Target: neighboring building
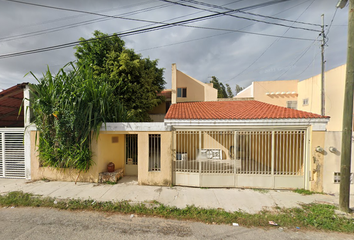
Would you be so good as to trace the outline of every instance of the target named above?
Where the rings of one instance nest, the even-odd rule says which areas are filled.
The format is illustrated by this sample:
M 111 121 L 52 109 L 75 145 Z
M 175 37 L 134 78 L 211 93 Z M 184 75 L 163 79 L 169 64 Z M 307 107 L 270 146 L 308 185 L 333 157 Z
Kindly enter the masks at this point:
M 196 102 L 213 101 L 217 101 L 217 89 L 213 88 L 213 83 L 203 83 L 196 79 L 178 70 L 176 64 L 172 64 L 172 75 L 171 77 L 172 89 L 162 91 L 160 95 L 165 96 L 166 100 L 156 107 L 149 112 L 150 118 L 155 122 L 163 122 L 165 116 L 171 104 L 183 102 Z
M 26 171 L 26 167 L 24 144 L 23 146 L 25 121 L 24 115 L 26 106 L 23 106 L 23 99 L 25 95 L 28 83 L 22 83 L 11 87 L 0 92 L 0 178 L 24 178 L 30 175 Z M 28 159 L 27 165 L 29 165 L 29 159 Z
M 280 81 L 270 81 L 252 82 L 252 84 L 244 89 L 235 96 L 234 99 L 245 100 L 251 99 L 263 102 L 293 109 L 297 109 L 298 84 L 299 80 L 284 80 Z

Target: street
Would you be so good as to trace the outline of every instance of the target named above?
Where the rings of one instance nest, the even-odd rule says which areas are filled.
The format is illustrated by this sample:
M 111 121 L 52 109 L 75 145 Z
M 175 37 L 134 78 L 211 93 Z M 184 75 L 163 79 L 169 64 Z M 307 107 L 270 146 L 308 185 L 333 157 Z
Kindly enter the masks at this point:
M 68 211 L 45 208 L 9 208 L 0 208 L 0 239 L 103 239 L 147 239 L 151 238 L 158 239 L 245 239 L 269 239 L 273 240 L 282 239 L 350 239 L 354 239 L 353 235 L 338 233 L 319 232 L 305 231 L 301 229 L 283 229 L 275 226 L 269 229 L 253 228 L 246 228 L 241 226 L 219 225 L 211 225 L 195 222 L 171 220 L 158 218 L 133 215 L 127 215 L 81 211 Z

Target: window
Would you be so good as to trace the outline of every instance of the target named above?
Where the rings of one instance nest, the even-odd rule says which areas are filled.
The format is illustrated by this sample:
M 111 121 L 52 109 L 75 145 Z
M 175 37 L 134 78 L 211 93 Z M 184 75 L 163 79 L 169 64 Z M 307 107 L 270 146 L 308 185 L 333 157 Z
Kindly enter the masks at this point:
M 161 135 L 159 134 L 149 134 L 149 171 L 160 171 L 161 169 Z
M 297 101 L 287 101 L 287 108 L 293 109 L 297 109 Z
M 309 99 L 307 98 L 305 99 L 303 99 L 303 106 L 305 106 L 309 104 Z
M 177 97 L 179 97 L 186 98 L 187 96 L 186 97 L 187 93 L 187 89 L 185 88 L 177 88 Z

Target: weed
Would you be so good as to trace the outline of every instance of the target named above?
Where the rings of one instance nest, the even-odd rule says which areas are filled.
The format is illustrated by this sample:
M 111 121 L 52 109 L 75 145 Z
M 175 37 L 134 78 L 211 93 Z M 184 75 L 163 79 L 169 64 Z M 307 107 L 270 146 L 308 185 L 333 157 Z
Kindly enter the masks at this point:
M 105 184 L 114 185 L 118 183 L 118 180 L 117 182 L 111 181 L 102 182 Z
M 321 192 L 316 192 L 308 190 L 302 189 L 296 189 L 294 190 L 293 191 L 293 192 L 304 195 L 308 195 L 319 194 L 325 194 Z
M 267 193 L 270 191 L 266 189 L 261 189 L 255 188 L 251 190 L 253 190 L 261 193 Z
M 131 204 L 127 201 L 113 202 L 109 201 L 105 202 L 97 202 L 91 199 L 87 200 L 73 199 L 60 200 L 48 197 L 42 197 L 27 193 L 19 192 L 11 192 L 5 195 L 0 195 L 0 206 L 48 207 L 66 210 L 86 210 L 106 212 L 113 212 L 127 214 L 139 214 L 147 216 L 154 216 L 173 219 L 198 221 L 206 223 L 227 224 L 231 224 L 237 222 L 240 226 L 251 227 L 257 226 L 264 227 L 269 227 L 269 220 L 273 221 L 283 227 L 292 228 L 299 227 L 312 230 L 316 229 L 323 230 L 353 233 L 354 229 L 353 219 L 338 217 L 335 212 L 336 207 L 331 205 L 323 204 L 307 204 L 300 207 L 287 209 L 278 207 L 276 212 L 272 211 L 264 210 L 256 214 L 250 214 L 242 211 L 228 212 L 222 209 L 206 209 L 193 206 L 188 206 L 182 209 L 175 207 L 166 206 L 156 201 L 147 203 Z

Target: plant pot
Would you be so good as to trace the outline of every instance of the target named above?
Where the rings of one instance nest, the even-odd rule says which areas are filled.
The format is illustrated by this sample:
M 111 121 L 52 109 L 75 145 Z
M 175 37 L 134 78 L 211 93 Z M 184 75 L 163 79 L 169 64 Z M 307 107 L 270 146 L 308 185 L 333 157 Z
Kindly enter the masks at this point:
M 109 162 L 111 163 L 108 163 L 107 168 L 107 172 L 114 172 L 115 170 L 115 164 L 113 162 Z

